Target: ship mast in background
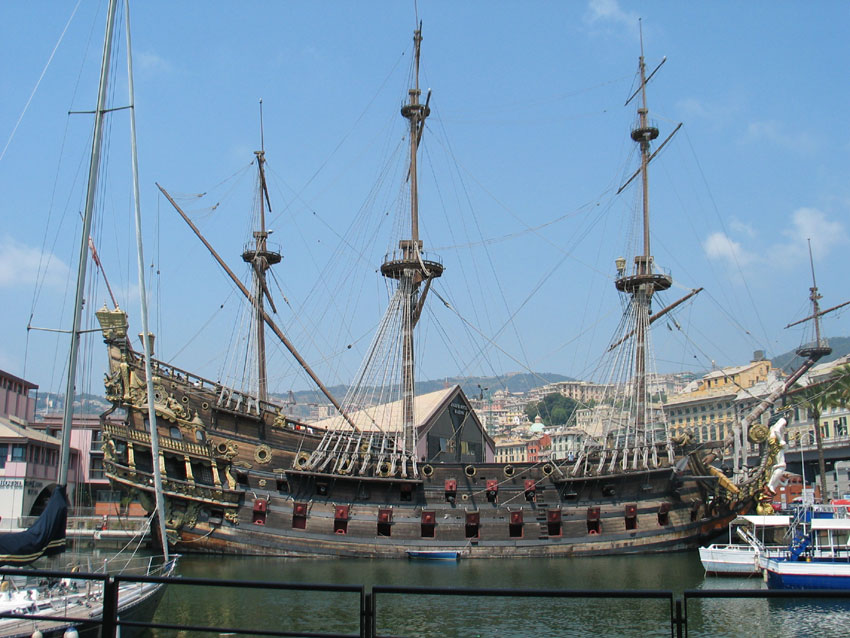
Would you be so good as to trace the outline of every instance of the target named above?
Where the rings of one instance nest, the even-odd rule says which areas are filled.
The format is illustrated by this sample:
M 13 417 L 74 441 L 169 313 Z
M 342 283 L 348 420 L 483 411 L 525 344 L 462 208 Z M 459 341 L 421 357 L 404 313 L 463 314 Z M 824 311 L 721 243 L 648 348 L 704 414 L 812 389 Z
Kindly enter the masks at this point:
M 381 265 L 382 276 L 399 281 L 398 290 L 404 297 L 402 307 L 402 411 L 403 425 L 402 450 L 412 454 L 416 446 L 416 436 L 414 420 L 414 329 L 420 316 L 432 280 L 440 277 L 443 271 L 443 264 L 423 258 L 423 243 L 419 237 L 419 212 L 417 170 L 417 153 L 424 129 L 425 120 L 429 114 L 430 90 L 424 104 L 420 104 L 419 71 L 420 47 L 422 39 L 421 24 L 414 34 L 414 86 L 408 90 L 409 101 L 401 108 L 401 113 L 409 122 L 410 162 L 409 166 L 411 238 L 399 240 L 400 255 L 395 253 Z

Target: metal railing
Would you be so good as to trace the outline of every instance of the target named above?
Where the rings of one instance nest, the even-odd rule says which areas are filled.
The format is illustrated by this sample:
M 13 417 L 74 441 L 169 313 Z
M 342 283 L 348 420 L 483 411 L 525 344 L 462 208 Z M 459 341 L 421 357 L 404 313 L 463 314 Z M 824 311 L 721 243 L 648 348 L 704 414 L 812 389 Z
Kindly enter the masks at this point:
M 405 597 L 420 604 L 427 597 L 465 598 L 466 604 L 453 608 L 464 614 L 473 598 L 530 599 L 561 601 L 569 599 L 578 601 L 611 600 L 608 618 L 600 617 L 598 626 L 586 635 L 606 635 L 605 628 L 617 611 L 622 612 L 622 600 L 659 601 L 666 610 L 656 618 L 641 611 L 642 621 L 652 626 L 654 632 L 669 630 L 672 637 L 685 638 L 689 635 L 689 606 L 702 599 L 746 599 L 812 601 L 844 601 L 850 605 L 850 590 L 688 589 L 678 595 L 669 590 L 612 590 L 476 588 L 380 586 L 316 584 L 257 581 L 225 581 L 202 578 L 109 575 L 52 571 L 0 569 L 0 576 L 36 575 L 42 579 L 77 579 L 99 583 L 103 613 L 82 620 L 78 617 L 38 613 L 0 612 L 0 636 L 4 619 L 50 622 L 60 624 L 100 628 L 101 638 L 115 638 L 121 629 L 158 630 L 165 632 L 196 632 L 214 635 L 236 635 L 326 638 L 391 638 L 391 634 L 379 633 L 380 620 L 401 616 Z M 132 618 L 129 611 L 119 611 L 119 586 L 123 583 L 165 584 L 169 587 L 199 587 L 300 592 L 310 594 L 336 593 L 350 596 L 350 609 L 334 611 L 358 623 L 358 632 L 337 632 L 321 631 L 321 616 L 314 617 L 317 629 L 305 630 L 289 626 L 280 629 L 192 624 L 185 622 L 166 622 Z M 431 624 L 445 620 L 436 601 L 433 606 L 425 604 Z M 563 626 L 563 635 L 581 635 L 575 627 Z M 482 636 L 482 626 L 468 626 L 468 630 Z M 702 635 L 706 627 L 693 628 Z M 700 614 L 693 613 L 694 623 Z M 545 635 L 561 635 L 556 631 Z

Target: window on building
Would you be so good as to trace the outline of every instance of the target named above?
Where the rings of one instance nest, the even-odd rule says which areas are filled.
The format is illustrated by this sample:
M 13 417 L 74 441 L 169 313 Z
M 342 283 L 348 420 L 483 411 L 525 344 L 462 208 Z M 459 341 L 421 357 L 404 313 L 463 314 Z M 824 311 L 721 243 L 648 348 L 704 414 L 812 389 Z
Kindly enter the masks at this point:
M 8 455 L 8 444 L 0 444 L 0 469 L 6 468 L 5 467 Z
M 103 458 L 91 458 L 90 479 L 104 479 L 105 477 L 104 473 Z
M 17 462 L 24 462 L 26 459 L 26 446 L 22 444 L 13 444 L 11 456 L 11 460 Z

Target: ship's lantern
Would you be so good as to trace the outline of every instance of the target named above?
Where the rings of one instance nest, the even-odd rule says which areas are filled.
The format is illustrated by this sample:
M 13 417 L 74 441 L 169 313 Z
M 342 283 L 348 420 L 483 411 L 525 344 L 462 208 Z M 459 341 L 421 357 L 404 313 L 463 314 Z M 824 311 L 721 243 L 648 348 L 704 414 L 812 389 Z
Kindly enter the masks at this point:
M 335 505 L 334 512 L 334 533 L 341 535 L 347 534 L 348 523 L 350 512 L 350 505 Z
M 296 529 L 306 529 L 306 524 L 308 509 L 307 503 L 299 502 L 295 502 L 293 505 L 293 510 L 292 527 Z
M 465 534 L 466 538 L 478 538 L 480 533 L 480 513 L 477 511 L 467 511 L 465 515 L 466 519 L 465 530 Z
M 597 535 L 601 533 L 601 523 L 600 519 L 601 511 L 599 507 L 589 507 L 587 510 L 587 526 L 588 534 L 593 535 Z
M 488 479 L 486 482 L 486 495 L 489 502 L 494 503 L 497 501 L 498 492 L 499 488 L 498 481 L 494 479 Z
M 637 504 L 626 504 L 624 508 L 625 528 L 627 530 L 633 530 L 637 528 Z
M 266 499 L 260 498 L 254 500 L 252 511 L 252 520 L 255 525 L 265 525 L 268 503 Z
M 445 488 L 445 498 L 447 502 L 454 504 L 456 500 L 457 492 L 457 479 L 446 479 L 444 484 Z
M 391 536 L 392 520 L 392 508 L 379 508 L 378 513 L 377 532 L 378 536 L 384 536 L 388 537 Z
M 562 534 L 562 511 L 559 509 L 549 509 L 547 512 L 547 531 L 549 536 L 560 537 Z
M 421 537 L 433 538 L 435 535 L 436 519 L 436 515 L 434 511 L 423 511 L 421 513 Z
M 526 501 L 534 501 L 536 494 L 536 481 L 533 479 L 525 479 L 525 486 L 524 490 L 525 494 Z
M 523 534 L 523 512 L 521 509 L 516 511 L 511 511 L 509 515 L 509 536 L 512 538 L 522 538 Z
M 671 508 L 671 504 L 666 502 L 660 505 L 658 511 L 658 524 L 661 526 L 665 526 L 669 524 L 669 512 Z
M 345 521 L 349 520 L 350 506 L 348 505 L 335 505 L 334 517 L 336 521 Z

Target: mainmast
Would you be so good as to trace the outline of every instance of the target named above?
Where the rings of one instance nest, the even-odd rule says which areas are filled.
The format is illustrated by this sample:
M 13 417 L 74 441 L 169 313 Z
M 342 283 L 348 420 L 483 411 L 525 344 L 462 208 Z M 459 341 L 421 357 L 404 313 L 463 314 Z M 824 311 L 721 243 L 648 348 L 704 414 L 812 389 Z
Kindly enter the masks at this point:
M 617 260 L 618 277 L 615 281 L 616 289 L 631 295 L 635 319 L 634 333 L 636 342 L 635 351 L 633 390 L 633 397 L 636 404 L 635 433 L 645 430 L 647 417 L 646 379 L 647 345 L 651 299 L 655 291 L 668 289 L 672 284 L 672 278 L 668 275 L 653 272 L 653 259 L 650 248 L 649 193 L 648 166 L 651 159 L 651 150 L 650 143 L 658 137 L 659 133 L 658 129 L 648 123 L 648 113 L 646 93 L 646 70 L 643 52 L 643 43 L 641 38 L 641 54 L 639 60 L 641 105 L 638 109 L 638 125 L 631 133 L 631 138 L 640 145 L 641 159 L 640 173 L 642 184 L 643 254 L 634 258 L 635 267 L 634 274 L 627 276 L 625 260 Z
M 252 265 L 252 275 L 254 298 L 256 302 L 254 306 L 254 317 L 256 336 L 258 388 L 258 400 L 263 402 L 268 400 L 268 389 L 266 365 L 264 303 L 264 297 L 268 298 L 272 308 L 276 313 L 266 282 L 266 271 L 282 259 L 281 254 L 268 248 L 267 240 L 271 231 L 267 231 L 265 225 L 266 206 L 271 210 L 264 170 L 265 158 L 263 136 L 261 132 L 261 150 L 255 152 L 257 160 L 259 191 L 259 229 L 253 232 L 254 245 L 248 245 L 242 255 L 243 261 Z M 262 99 L 260 103 L 262 132 Z
M 409 102 L 402 106 L 401 113 L 409 122 L 410 165 L 409 169 L 411 230 L 410 239 L 402 239 L 399 243 L 399 254 L 395 254 L 381 265 L 382 276 L 398 280 L 401 291 L 406 296 L 402 317 L 402 359 L 403 451 L 412 453 L 416 445 L 413 408 L 414 388 L 414 328 L 419 318 L 431 281 L 442 274 L 443 268 L 439 262 L 424 259 L 422 255 L 423 244 L 419 237 L 418 183 L 417 178 L 417 150 L 423 133 L 425 120 L 430 112 L 428 105 L 429 95 L 424 104 L 420 104 L 419 71 L 420 45 L 422 40 L 421 23 L 414 33 L 414 86 L 408 90 Z M 425 285 L 420 294 L 420 285 L 424 280 Z

